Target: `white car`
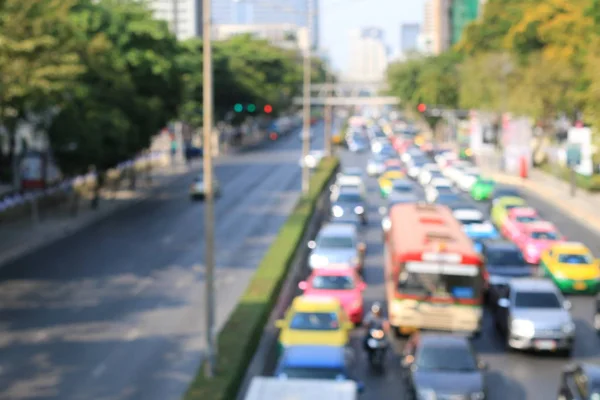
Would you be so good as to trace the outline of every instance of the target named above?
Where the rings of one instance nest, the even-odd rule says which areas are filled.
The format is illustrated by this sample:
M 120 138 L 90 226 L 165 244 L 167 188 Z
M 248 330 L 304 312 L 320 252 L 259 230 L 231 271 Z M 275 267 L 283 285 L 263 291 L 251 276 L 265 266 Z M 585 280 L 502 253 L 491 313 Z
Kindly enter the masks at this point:
M 206 186 L 202 175 L 196 178 L 195 178 L 193 182 L 190 187 L 190 197 L 192 201 L 203 200 L 206 196 Z M 218 180 L 215 178 L 213 178 L 213 191 L 215 196 L 220 196 L 220 186 Z
M 462 190 L 466 192 L 470 191 L 472 187 L 478 179 L 479 178 L 479 174 L 475 173 L 471 173 L 465 172 L 460 178 L 458 182 L 457 181 L 457 186 Z
M 427 164 L 425 165 L 424 165 L 419 174 L 418 179 L 419 183 L 423 186 L 424 186 L 428 185 L 431 181 L 433 177 L 432 172 L 440 172 L 440 171 L 439 167 L 435 164 Z
M 302 167 L 306 166 L 310 169 L 315 169 L 318 165 L 321 160 L 324 156 L 325 155 L 324 151 L 317 150 L 315 151 L 311 151 L 305 158 L 300 160 L 299 163 L 300 167 Z
M 335 183 L 331 186 L 332 195 L 336 195 L 338 193 L 347 189 L 356 190 L 360 191 L 363 196 L 366 196 L 366 189 L 363 181 L 361 177 L 348 175 L 342 175 L 336 179 Z
M 448 180 L 444 178 L 436 178 L 425 190 L 426 201 L 430 203 L 434 203 L 439 195 L 443 192 L 455 192 L 452 183 Z
M 443 169 L 443 174 L 450 179 L 455 183 L 457 183 L 459 176 L 463 173 L 464 169 L 468 168 L 470 165 L 467 163 L 460 161 L 456 162 L 449 166 Z

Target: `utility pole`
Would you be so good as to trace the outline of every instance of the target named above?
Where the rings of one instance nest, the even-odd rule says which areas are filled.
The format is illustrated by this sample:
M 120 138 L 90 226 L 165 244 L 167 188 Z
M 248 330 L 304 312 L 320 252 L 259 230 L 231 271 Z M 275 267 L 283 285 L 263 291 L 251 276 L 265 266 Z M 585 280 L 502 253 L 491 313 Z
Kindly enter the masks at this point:
M 328 157 L 332 155 L 332 145 L 331 141 L 332 127 L 332 105 L 328 102 L 329 97 L 333 96 L 333 90 L 329 90 L 333 88 L 333 81 L 331 72 L 328 65 L 326 71 L 326 96 L 324 112 L 324 137 L 325 153 Z
M 311 52 L 313 44 L 312 36 L 313 32 L 314 0 L 308 0 L 307 25 L 307 35 L 308 37 L 306 50 L 304 54 L 304 61 L 303 70 L 304 74 L 303 81 L 303 125 L 302 166 L 302 193 L 306 195 L 309 191 L 310 171 L 306 162 L 306 158 L 310 151 L 311 111 L 311 101 L 310 103 L 311 92 L 310 88 L 311 84 Z
M 178 36 L 179 30 L 179 9 L 178 4 L 179 0 L 172 0 L 173 14 L 172 28 L 175 35 Z
M 214 268 L 215 268 L 214 249 L 215 244 L 214 231 L 214 196 L 213 173 L 213 156 L 212 152 L 213 136 L 213 77 L 212 54 L 212 37 L 211 0 L 203 0 L 203 111 L 203 169 L 205 189 L 205 213 L 204 217 L 205 229 L 205 265 L 206 317 L 206 348 L 207 354 L 205 366 L 205 373 L 207 377 L 214 377 L 216 368 L 216 348 L 214 331 L 215 309 Z

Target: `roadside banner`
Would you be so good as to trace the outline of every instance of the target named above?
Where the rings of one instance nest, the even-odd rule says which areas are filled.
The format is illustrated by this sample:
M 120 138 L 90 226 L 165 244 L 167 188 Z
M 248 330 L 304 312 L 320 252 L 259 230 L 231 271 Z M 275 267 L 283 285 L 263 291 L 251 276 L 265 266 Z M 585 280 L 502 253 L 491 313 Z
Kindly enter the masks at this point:
M 569 128 L 567 138 L 568 148 L 574 149 L 578 148 L 579 154 L 578 158 L 579 163 L 575 167 L 576 172 L 582 175 L 589 176 L 593 174 L 593 167 L 592 154 L 593 150 L 592 141 L 592 132 L 590 128 L 580 127 Z
M 504 165 L 507 173 L 520 174 L 521 160 L 524 159 L 529 169 L 533 165 L 532 154 L 533 122 L 528 118 L 522 118 L 506 115 L 503 117 L 502 132 L 502 137 L 504 148 Z

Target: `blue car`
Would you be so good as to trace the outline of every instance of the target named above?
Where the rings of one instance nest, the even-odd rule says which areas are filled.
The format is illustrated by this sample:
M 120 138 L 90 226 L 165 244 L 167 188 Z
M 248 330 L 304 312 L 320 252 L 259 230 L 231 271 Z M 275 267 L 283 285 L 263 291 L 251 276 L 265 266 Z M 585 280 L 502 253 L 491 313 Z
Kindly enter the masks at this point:
M 486 221 L 482 212 L 475 208 L 469 207 L 462 207 L 458 206 L 453 208 L 453 215 L 463 226 L 464 231 L 473 242 L 475 251 L 480 253 L 482 249 L 482 241 L 491 240 L 499 239 L 501 236 L 497 229 L 488 221 Z
M 279 361 L 274 376 L 280 379 L 319 379 L 339 381 L 353 380 L 349 374 L 349 367 L 346 355 L 345 347 L 300 345 L 287 347 L 284 351 Z M 364 389 L 364 384 L 360 382 L 356 382 L 360 392 Z

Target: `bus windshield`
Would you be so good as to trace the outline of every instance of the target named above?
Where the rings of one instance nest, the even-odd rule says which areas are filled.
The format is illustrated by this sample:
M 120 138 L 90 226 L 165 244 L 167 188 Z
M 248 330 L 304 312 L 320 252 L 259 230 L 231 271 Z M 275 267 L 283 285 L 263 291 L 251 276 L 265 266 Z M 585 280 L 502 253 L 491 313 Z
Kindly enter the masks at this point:
M 402 294 L 428 297 L 445 298 L 450 298 L 456 300 L 471 300 L 479 298 L 482 288 L 483 281 L 477 267 L 470 265 L 459 265 L 447 266 L 446 270 L 440 273 L 435 270 L 425 263 L 407 263 L 400 274 L 397 288 Z M 444 265 L 432 264 L 439 267 L 444 268 Z M 464 272 L 460 270 L 464 268 Z

